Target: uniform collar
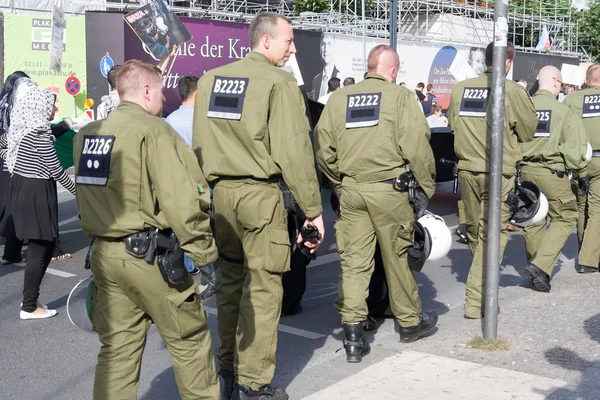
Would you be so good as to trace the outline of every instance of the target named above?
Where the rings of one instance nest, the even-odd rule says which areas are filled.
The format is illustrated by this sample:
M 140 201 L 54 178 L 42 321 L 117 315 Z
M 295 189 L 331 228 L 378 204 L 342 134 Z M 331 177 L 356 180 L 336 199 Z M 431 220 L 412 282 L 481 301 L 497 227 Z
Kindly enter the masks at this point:
M 366 75 L 365 80 L 368 79 L 375 79 L 385 81 L 387 82 L 387 80 L 382 76 L 378 74 L 373 73 L 373 74 L 370 73 Z
M 149 115 L 147 111 L 142 108 L 141 106 L 136 103 L 128 101 L 121 101 L 117 109 L 123 110 L 127 110 L 130 112 L 140 112 Z
M 546 89 L 541 89 L 543 90 L 539 90 L 536 94 L 536 96 L 543 96 L 550 97 L 555 99 L 556 98 L 550 91 Z
M 263 55 L 257 52 L 253 51 L 252 51 L 245 57 L 253 61 L 259 62 L 271 65 L 270 61 Z

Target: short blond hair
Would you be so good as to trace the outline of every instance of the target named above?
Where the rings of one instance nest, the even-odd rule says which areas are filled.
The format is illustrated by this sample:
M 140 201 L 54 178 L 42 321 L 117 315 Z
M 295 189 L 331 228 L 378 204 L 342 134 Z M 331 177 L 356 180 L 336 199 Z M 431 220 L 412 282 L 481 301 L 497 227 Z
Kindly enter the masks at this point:
M 129 92 L 134 92 L 139 89 L 145 84 L 152 83 L 153 80 L 161 81 L 162 73 L 160 69 L 153 64 L 135 59 L 133 59 L 126 62 L 118 73 L 117 78 L 117 90 L 120 97 L 125 97 Z
M 368 71 L 373 71 L 377 70 L 382 54 L 386 52 L 390 52 L 394 54 L 396 66 L 400 67 L 399 66 L 400 60 L 399 62 L 399 57 L 396 51 L 391 47 L 387 45 L 381 44 L 373 48 L 370 52 L 368 58 L 368 64 L 367 62 Z

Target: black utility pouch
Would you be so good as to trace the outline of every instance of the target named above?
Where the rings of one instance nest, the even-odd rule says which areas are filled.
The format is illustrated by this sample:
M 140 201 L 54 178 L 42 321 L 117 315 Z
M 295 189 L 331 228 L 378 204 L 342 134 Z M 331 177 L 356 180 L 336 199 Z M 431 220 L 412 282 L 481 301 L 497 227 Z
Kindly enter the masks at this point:
M 286 183 L 282 180 L 280 180 L 278 185 L 280 188 L 282 192 L 284 201 L 284 206 L 286 209 L 288 213 L 297 213 L 296 202 L 294 197 L 292 193 Z
M 151 231 L 142 231 L 128 236 L 124 238 L 125 249 L 127 253 L 137 258 L 144 258 L 147 254 L 151 244 Z
M 180 244 L 174 233 L 166 234 L 159 232 L 157 235 L 157 263 L 162 276 L 165 282 L 173 286 L 178 286 L 185 283 L 188 273 L 184 263 L 184 253 L 180 246 Z

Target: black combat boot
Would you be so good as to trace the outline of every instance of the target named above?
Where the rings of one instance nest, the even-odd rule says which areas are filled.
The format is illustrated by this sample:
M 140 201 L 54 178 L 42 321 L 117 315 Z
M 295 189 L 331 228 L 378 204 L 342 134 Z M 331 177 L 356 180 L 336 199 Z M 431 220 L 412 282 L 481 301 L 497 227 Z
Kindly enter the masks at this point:
M 550 278 L 546 273 L 534 264 L 529 264 L 523 269 L 524 274 L 528 276 L 532 281 L 534 286 L 538 291 L 545 292 L 550 292 L 551 289 Z
M 343 343 L 347 356 L 347 363 L 358 363 L 362 361 L 362 358 L 370 353 L 370 346 L 363 332 L 363 323 L 358 323 L 356 324 L 343 324 L 343 326 L 345 337 Z
M 593 267 L 580 264 L 577 264 L 576 269 L 577 272 L 580 273 L 593 273 L 598 272 L 599 269 Z
M 400 341 L 404 343 L 410 343 L 415 341 L 421 337 L 424 334 L 432 329 L 436 324 L 438 320 L 438 317 L 435 311 L 426 311 L 420 315 L 420 321 L 417 326 L 409 327 L 402 327 L 401 325 L 399 329 L 400 333 Z
M 263 386 L 257 390 L 253 390 L 249 387 L 244 385 L 236 384 L 235 383 L 233 395 L 231 400 L 288 400 L 289 396 L 288 395 L 283 388 L 274 388 L 269 384 Z
M 219 373 L 222 379 L 221 392 L 221 400 L 231 400 L 234 388 L 235 380 L 234 372 L 229 370 L 220 370 Z

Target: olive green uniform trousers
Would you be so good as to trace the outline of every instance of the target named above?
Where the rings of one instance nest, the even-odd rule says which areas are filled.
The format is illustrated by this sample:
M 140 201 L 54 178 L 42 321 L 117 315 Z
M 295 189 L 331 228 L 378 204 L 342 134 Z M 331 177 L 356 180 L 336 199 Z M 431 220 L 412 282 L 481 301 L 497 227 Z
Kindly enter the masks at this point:
M 537 185 L 548 201 L 548 215 L 546 220 L 524 229 L 524 235 L 528 262 L 537 266 L 551 277 L 559 256 L 575 226 L 578 218 L 577 199 L 572 190 L 571 183 L 566 175 L 562 179 L 548 169 L 543 167 L 523 166 L 521 174 L 521 181 L 529 181 Z
M 479 318 L 483 317 L 486 273 L 487 235 L 488 230 L 489 174 L 461 170 L 458 177 L 464 209 L 468 237 L 473 259 L 469 272 L 466 284 L 465 315 L 470 318 Z M 500 260 L 502 258 L 507 241 L 507 226 L 511 215 L 509 207 L 505 202 L 510 191 L 514 189 L 514 177 L 502 177 L 502 199 L 500 245 Z
M 578 202 L 579 206 L 578 235 L 580 244 L 579 259 L 578 264 L 590 267 L 597 268 L 600 260 L 600 162 L 600 158 L 593 158 L 588 167 L 588 175 L 590 178 L 590 188 L 587 198 L 580 198 Z
M 181 398 L 185 400 L 209 399 L 214 400 L 219 399 L 219 386 L 216 374 L 209 330 L 207 324 L 207 318 L 200 299 L 198 286 L 189 275 L 186 284 L 177 289 L 169 286 L 163 279 L 156 263 L 152 265 L 127 254 L 122 241 L 109 241 L 98 238 L 94 243 L 91 258 L 91 268 L 96 283 L 92 298 L 93 307 L 92 324 L 102 344 L 95 373 L 93 396 L 96 400 L 136 400 L 142 356 L 149 327 L 154 323 L 171 356 L 176 380 Z
M 221 370 L 234 371 L 238 383 L 256 390 L 262 386 L 271 383 L 275 370 L 278 327 L 282 302 L 282 274 L 290 269 L 290 244 L 283 195 L 276 182 L 270 183 L 264 181 L 223 179 L 214 186 L 215 229 L 216 240 L 222 260 L 220 267 L 222 275 L 221 286 L 217 293 L 218 327 L 221 343 L 217 353 L 218 362 Z
M 376 244 L 380 246 L 386 278 L 388 283 L 391 310 L 402 328 L 416 326 L 420 323 L 421 304 L 415 279 L 407 261 L 407 250 L 412 243 L 414 216 L 412 209 L 408 202 L 408 194 L 395 191 L 390 183 L 359 183 L 349 182 L 350 178 L 344 178 L 342 186 L 340 203 L 341 217 L 335 224 L 337 248 L 340 255 L 341 271 L 339 282 L 339 293 L 334 305 L 337 312 L 341 314 L 343 323 L 357 323 L 365 320 L 368 314 L 367 299 L 369 292 L 369 284 L 374 268 L 374 256 Z

